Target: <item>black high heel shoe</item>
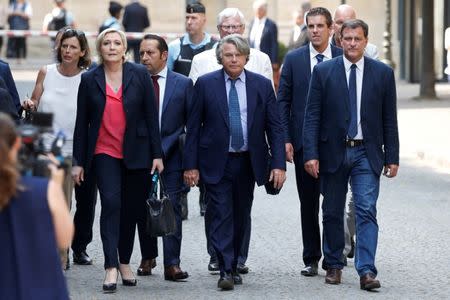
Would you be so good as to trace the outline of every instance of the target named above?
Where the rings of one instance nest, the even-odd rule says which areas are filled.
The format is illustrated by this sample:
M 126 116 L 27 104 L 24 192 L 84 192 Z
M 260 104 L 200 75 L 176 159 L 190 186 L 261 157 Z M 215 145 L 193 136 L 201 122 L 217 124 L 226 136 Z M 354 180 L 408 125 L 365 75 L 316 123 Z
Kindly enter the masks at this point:
M 124 279 L 122 273 L 123 272 L 120 272 L 120 269 L 119 267 L 119 271 L 120 273 L 122 278 L 122 284 L 125 286 L 136 286 L 137 284 L 137 280 L 136 278 L 130 279 Z
M 118 276 L 119 273 L 117 269 L 116 270 L 117 274 L 116 278 L 116 282 L 110 283 L 103 283 L 103 284 L 102 288 L 104 293 L 112 293 L 116 292 L 117 288 L 117 284 Z M 106 279 L 106 273 L 105 275 L 105 281 Z

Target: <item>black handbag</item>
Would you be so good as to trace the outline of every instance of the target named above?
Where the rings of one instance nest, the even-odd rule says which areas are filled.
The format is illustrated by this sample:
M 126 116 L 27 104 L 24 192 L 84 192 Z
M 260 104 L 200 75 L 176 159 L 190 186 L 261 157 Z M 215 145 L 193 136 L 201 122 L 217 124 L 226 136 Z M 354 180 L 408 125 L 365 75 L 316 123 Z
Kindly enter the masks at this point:
M 161 179 L 156 171 L 152 178 L 152 187 L 149 198 L 146 200 L 147 206 L 147 212 L 146 229 L 148 234 L 153 237 L 164 236 L 170 235 L 175 233 L 176 229 L 176 222 L 175 213 L 171 202 L 165 190 L 162 178 Z M 158 188 L 158 179 L 160 180 L 161 186 L 161 191 L 162 198 L 158 198 L 157 190 Z

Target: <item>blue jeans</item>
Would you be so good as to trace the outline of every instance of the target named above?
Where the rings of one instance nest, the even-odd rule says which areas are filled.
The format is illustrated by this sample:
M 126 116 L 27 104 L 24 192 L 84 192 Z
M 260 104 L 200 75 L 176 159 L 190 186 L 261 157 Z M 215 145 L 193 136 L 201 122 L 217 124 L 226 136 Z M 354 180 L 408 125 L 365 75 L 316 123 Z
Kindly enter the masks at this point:
M 374 263 L 378 237 L 378 226 L 376 218 L 376 204 L 379 192 L 379 177 L 371 168 L 364 146 L 351 147 L 346 148 L 346 153 L 343 163 L 337 171 L 333 173 L 321 173 L 321 188 L 324 198 L 322 206 L 323 216 L 323 242 L 324 264 L 325 268 L 331 268 L 342 269 L 344 266 L 342 259 L 342 255 L 345 244 L 343 219 L 349 179 L 350 181 L 354 199 L 356 218 L 356 234 L 355 267 L 359 275 L 362 276 L 367 273 L 372 273 L 376 275 L 377 271 Z

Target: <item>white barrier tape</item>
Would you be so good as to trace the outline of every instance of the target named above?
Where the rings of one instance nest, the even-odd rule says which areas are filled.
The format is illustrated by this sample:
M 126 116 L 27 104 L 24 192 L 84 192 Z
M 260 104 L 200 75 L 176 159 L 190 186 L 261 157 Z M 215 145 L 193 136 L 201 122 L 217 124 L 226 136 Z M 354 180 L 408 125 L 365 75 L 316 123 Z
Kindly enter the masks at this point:
M 46 32 L 35 30 L 0 30 L 0 36 L 13 37 L 55 37 L 57 32 L 58 31 L 50 31 Z M 172 40 L 180 37 L 184 34 L 174 33 L 152 33 L 160 36 L 167 40 Z M 150 32 L 141 33 L 143 32 L 126 32 L 126 37 L 131 40 L 136 39 L 142 39 L 144 35 Z M 95 38 L 98 36 L 98 32 L 83 32 L 87 38 Z

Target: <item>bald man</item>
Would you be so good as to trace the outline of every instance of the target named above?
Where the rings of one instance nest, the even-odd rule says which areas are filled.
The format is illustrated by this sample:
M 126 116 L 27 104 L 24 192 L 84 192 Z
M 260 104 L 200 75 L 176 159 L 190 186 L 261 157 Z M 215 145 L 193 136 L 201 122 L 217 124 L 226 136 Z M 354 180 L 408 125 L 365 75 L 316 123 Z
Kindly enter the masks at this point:
M 340 48 L 342 48 L 340 38 L 341 38 L 340 33 L 341 35 L 341 28 L 344 22 L 351 19 L 356 19 L 356 12 L 352 6 L 345 4 L 341 4 L 343 5 L 338 6 L 334 14 L 333 23 L 334 30 L 334 34 L 332 38 L 331 44 Z M 364 55 L 370 58 L 374 59 L 378 59 L 379 56 L 377 47 L 374 44 L 368 43 L 365 50 Z

